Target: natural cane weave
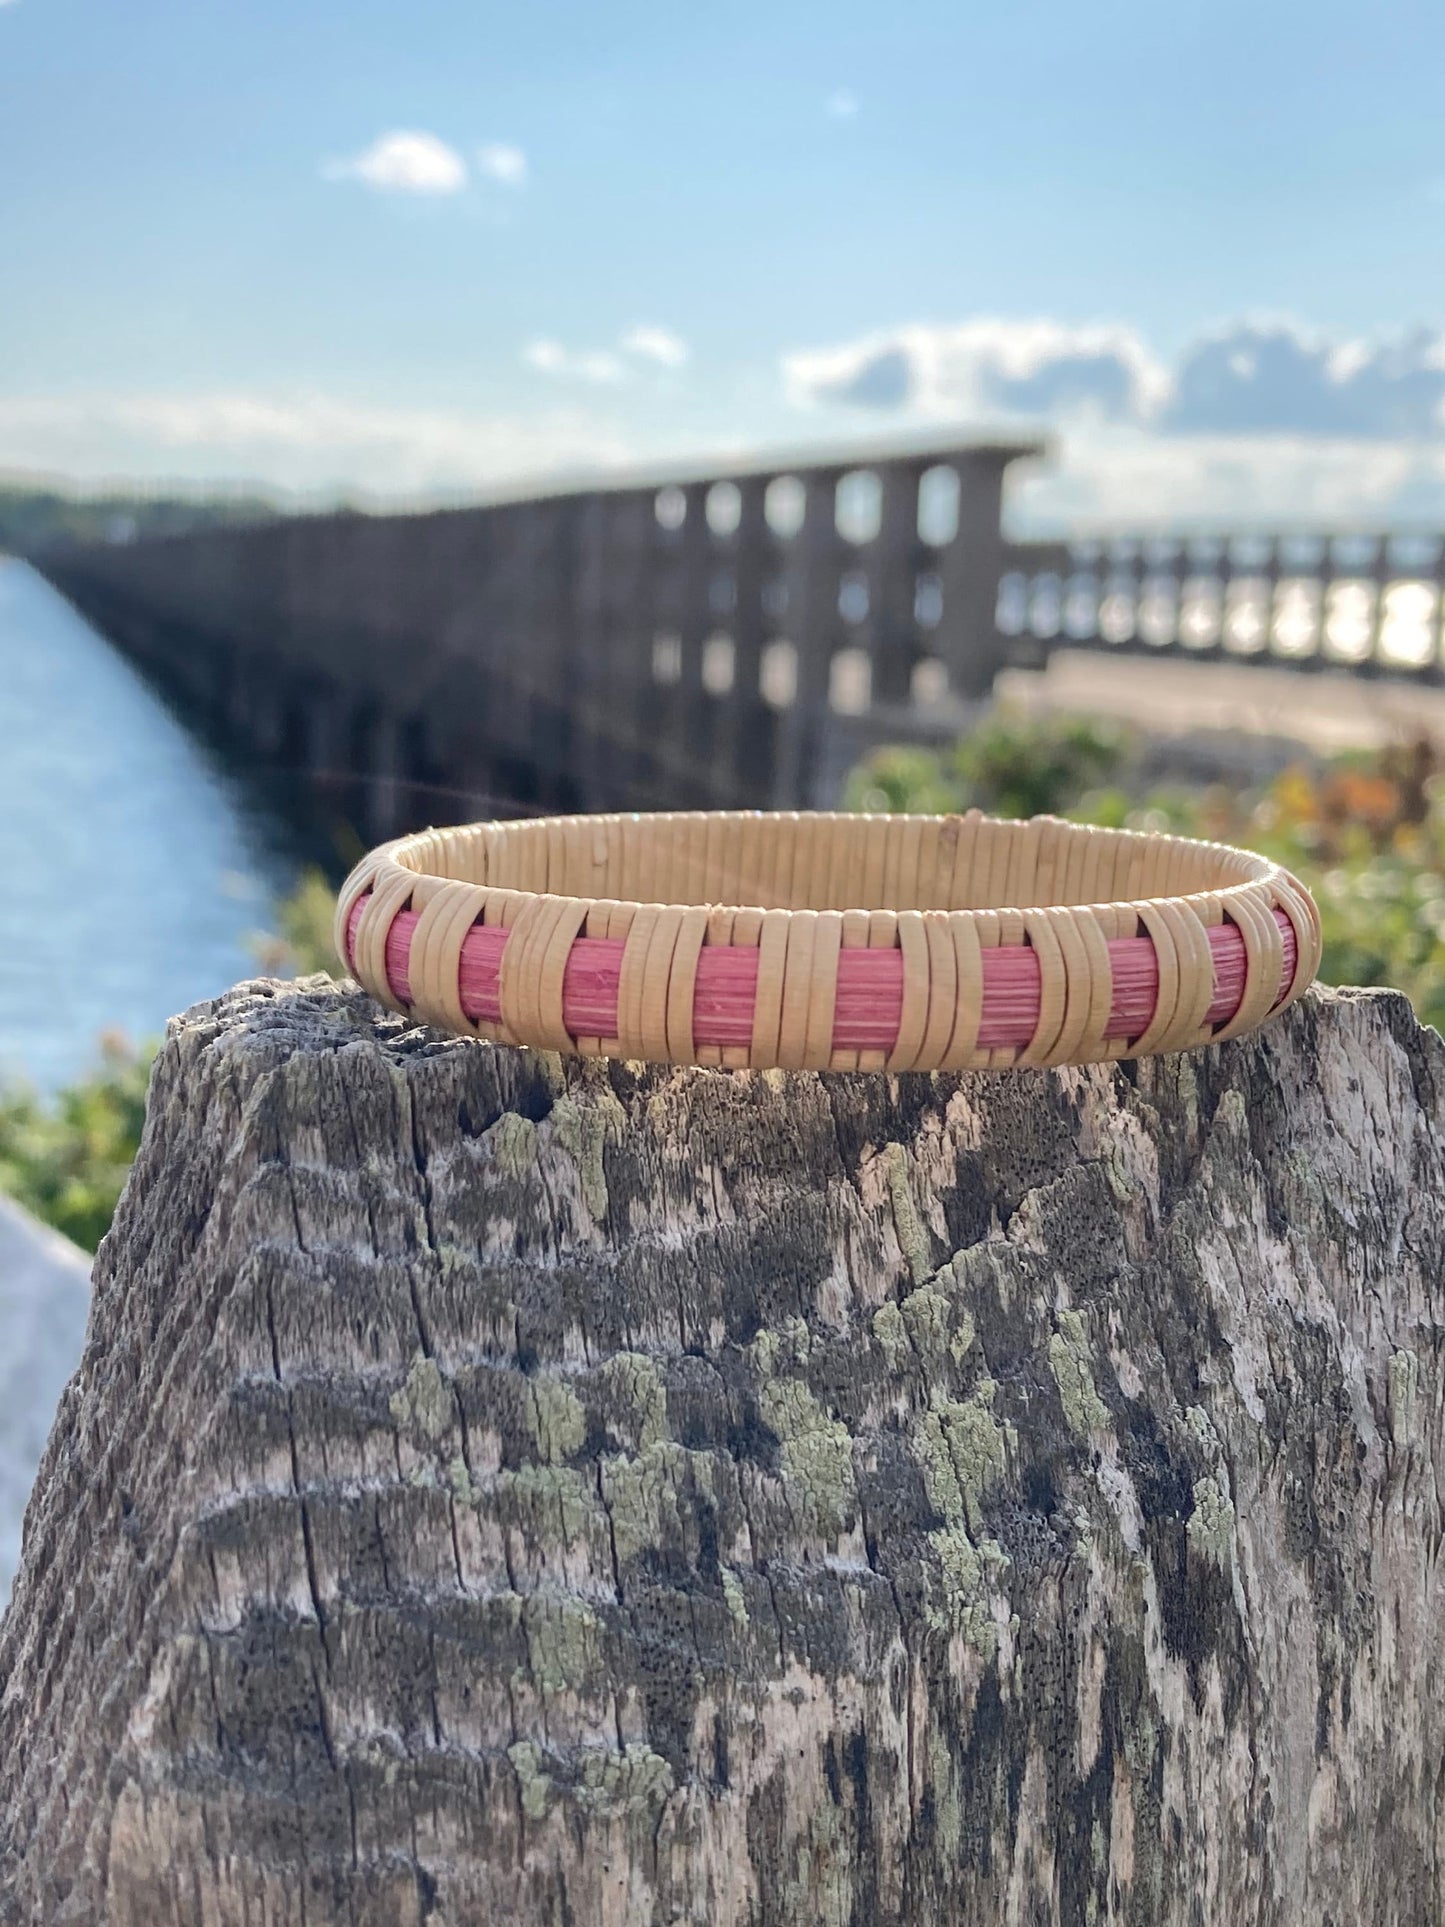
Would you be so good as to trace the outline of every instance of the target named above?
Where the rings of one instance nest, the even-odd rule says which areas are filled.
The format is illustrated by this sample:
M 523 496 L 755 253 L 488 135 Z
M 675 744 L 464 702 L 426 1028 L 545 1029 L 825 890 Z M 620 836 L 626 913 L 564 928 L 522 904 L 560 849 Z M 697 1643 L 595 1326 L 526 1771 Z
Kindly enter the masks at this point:
M 337 905 L 336 948 L 363 985 L 388 1006 L 462 1035 L 572 1052 L 706 1065 L 891 1071 L 1060 1065 L 1187 1049 L 1251 1030 L 1308 988 L 1320 960 L 1319 914 L 1303 885 L 1271 861 L 1221 844 L 1073 825 L 1051 817 L 1002 822 L 974 813 L 942 817 L 743 812 L 571 817 L 424 831 L 376 849 L 350 875 Z

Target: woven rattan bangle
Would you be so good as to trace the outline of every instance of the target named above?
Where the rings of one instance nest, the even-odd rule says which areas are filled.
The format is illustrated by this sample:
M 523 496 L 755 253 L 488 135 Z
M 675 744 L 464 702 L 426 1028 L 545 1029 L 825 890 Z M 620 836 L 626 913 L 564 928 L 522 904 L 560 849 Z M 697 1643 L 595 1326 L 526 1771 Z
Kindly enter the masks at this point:
M 706 1065 L 891 1071 L 1059 1065 L 1186 1049 L 1241 1034 L 1303 993 L 1320 963 L 1320 922 L 1311 897 L 1292 875 L 1261 857 L 1217 844 L 1034 819 L 738 813 L 583 816 L 425 831 L 377 849 L 352 871 L 337 903 L 336 948 L 362 984 L 388 1006 L 461 1035 L 582 1053 Z

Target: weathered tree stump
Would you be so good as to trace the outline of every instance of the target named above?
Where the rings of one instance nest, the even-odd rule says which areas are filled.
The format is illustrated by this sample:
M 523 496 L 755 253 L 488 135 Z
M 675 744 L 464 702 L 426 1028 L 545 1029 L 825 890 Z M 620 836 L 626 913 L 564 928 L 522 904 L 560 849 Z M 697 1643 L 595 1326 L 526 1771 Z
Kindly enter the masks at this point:
M 440 1040 L 348 993 L 251 985 L 177 1023 L 158 1066 L 145 1145 L 99 1269 L 85 1358 L 64 1399 L 28 1515 L 23 1567 L 0 1639 L 0 1918 L 135 1927 L 660 1923 L 1422 1923 L 1442 1918 L 1445 1734 L 1438 1582 L 1445 1293 L 1445 1049 L 1394 994 L 1320 994 L 1252 1041 L 1115 1071 L 876 1079 L 651 1071 Z

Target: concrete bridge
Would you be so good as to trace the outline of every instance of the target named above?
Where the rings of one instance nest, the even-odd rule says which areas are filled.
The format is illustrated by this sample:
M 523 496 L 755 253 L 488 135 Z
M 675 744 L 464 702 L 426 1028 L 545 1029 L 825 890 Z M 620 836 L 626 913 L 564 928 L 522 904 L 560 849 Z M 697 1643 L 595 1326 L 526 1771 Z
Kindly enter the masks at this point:
M 50 550 L 31 559 L 86 616 L 190 711 L 245 752 L 296 773 L 368 836 L 489 812 L 496 798 L 548 808 L 803 807 L 833 802 L 844 772 L 871 741 L 957 729 L 1004 665 L 1041 665 L 1059 645 L 1441 681 L 1442 545 L 1374 537 L 1122 538 L 1088 544 L 1010 543 L 1001 526 L 1006 471 L 1038 444 L 993 443 L 906 449 L 645 481 L 453 510 L 380 516 L 346 512 Z

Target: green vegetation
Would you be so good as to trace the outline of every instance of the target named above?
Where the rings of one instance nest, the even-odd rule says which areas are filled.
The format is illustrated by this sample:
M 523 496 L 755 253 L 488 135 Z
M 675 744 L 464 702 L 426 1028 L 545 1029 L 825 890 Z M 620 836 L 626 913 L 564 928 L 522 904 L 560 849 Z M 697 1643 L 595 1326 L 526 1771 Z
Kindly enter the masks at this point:
M 139 1143 L 144 1120 L 146 1091 L 155 1045 L 133 1046 L 120 1036 L 102 1038 L 99 1065 L 91 1074 L 47 1101 L 22 1084 L 0 1087 L 0 1189 L 86 1250 L 94 1250 L 108 1227 Z M 259 964 L 268 974 L 289 975 L 336 969 L 329 933 L 335 894 L 320 870 L 309 870 L 277 909 L 278 932 L 254 941 Z
M 1094 719 L 1066 717 L 1023 718 L 1001 707 L 947 752 L 907 746 L 881 748 L 853 773 L 845 806 L 866 811 L 944 813 L 977 807 L 1005 818 L 1064 812 L 1104 782 L 1116 779 L 1133 752 L 1133 741 L 1124 729 Z
M 0 552 L 30 555 L 58 541 L 129 541 L 140 536 L 177 534 L 218 523 L 266 521 L 281 513 L 277 503 L 257 493 L 148 495 L 115 490 L 89 493 L 22 479 L 0 481 Z
M 336 893 L 322 869 L 314 866 L 304 870 L 289 895 L 277 906 L 277 932 L 256 938 L 251 945 L 260 967 L 268 975 L 288 977 L 318 973 L 337 974 L 340 967 L 332 941 L 332 922 L 336 904 Z
M 1139 747 L 1128 732 L 1110 724 L 1078 719 L 1032 719 L 1000 709 L 982 729 L 952 749 L 883 748 L 853 773 L 848 806 L 876 811 L 983 809 L 1006 816 L 1050 812 L 1107 825 L 1169 830 L 1243 844 L 1285 864 L 1309 885 L 1320 907 L 1325 944 L 1321 976 L 1328 982 L 1389 985 L 1407 993 L 1423 1021 L 1445 1030 L 1445 770 L 1435 747 L 1424 739 L 1293 767 L 1257 789 L 1142 787 L 1133 777 Z
M 102 1039 L 100 1065 L 89 1077 L 63 1091 L 50 1105 L 22 1086 L 0 1092 L 0 1189 L 86 1250 L 94 1249 L 107 1229 L 140 1140 L 153 1047 L 137 1051 L 120 1038 Z

